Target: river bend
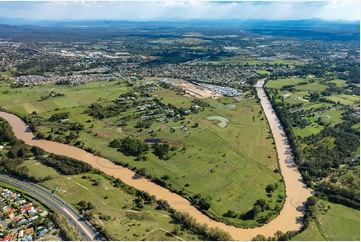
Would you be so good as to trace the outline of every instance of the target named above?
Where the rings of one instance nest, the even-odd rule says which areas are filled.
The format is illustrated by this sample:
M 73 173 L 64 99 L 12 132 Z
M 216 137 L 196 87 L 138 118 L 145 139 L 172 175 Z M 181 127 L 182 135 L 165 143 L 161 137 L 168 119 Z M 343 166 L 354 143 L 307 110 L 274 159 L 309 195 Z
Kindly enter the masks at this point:
M 257 93 L 260 99 L 262 107 L 269 123 L 275 141 L 281 172 L 284 179 L 286 196 L 285 203 L 279 215 L 273 220 L 267 224 L 260 227 L 248 229 L 238 228 L 219 222 L 214 221 L 192 206 L 190 202 L 181 196 L 166 189 L 144 178 L 134 179 L 135 173 L 129 169 L 119 166 L 104 158 L 94 155 L 76 147 L 56 142 L 39 139 L 35 137 L 27 125 L 18 117 L 12 114 L 0 111 L 0 116 L 9 122 L 17 138 L 32 146 L 37 146 L 49 152 L 74 158 L 85 162 L 107 174 L 120 179 L 125 183 L 139 190 L 145 191 L 159 199 L 166 200 L 175 210 L 184 211 L 188 213 L 195 218 L 198 223 L 206 223 L 210 227 L 218 227 L 230 233 L 233 239 L 238 240 L 250 240 L 258 234 L 262 234 L 266 236 L 273 236 L 275 232 L 280 231 L 285 232 L 299 230 L 302 226 L 302 220 L 304 208 L 304 203 L 311 194 L 311 190 L 306 188 L 301 176 L 294 163 L 290 147 L 286 136 L 263 89 L 265 79 L 261 79 L 256 85 Z

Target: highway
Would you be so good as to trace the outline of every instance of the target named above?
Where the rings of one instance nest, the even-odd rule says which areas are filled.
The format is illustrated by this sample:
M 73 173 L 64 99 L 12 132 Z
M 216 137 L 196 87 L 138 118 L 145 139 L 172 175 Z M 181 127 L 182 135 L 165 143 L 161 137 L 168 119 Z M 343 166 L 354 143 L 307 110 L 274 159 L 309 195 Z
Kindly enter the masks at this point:
M 20 188 L 32 194 L 36 198 L 51 208 L 64 216 L 69 222 L 72 225 L 78 230 L 85 241 L 104 240 L 102 237 L 91 224 L 87 221 L 74 209 L 64 201 L 55 194 L 43 187 L 37 184 L 22 180 L 19 178 L 11 176 L 4 174 L 0 174 L 0 180 L 7 183 Z

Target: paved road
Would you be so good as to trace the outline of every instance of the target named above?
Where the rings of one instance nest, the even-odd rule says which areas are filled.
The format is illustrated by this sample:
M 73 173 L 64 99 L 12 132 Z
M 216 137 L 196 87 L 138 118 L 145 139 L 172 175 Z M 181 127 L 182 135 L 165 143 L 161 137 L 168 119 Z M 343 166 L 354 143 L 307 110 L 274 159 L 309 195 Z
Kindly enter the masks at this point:
M 103 240 L 99 234 L 89 222 L 82 218 L 82 216 L 76 212 L 73 208 L 57 196 L 45 188 L 37 184 L 22 180 L 18 178 L 3 174 L 0 174 L 0 180 L 20 188 L 27 191 L 44 203 L 50 207 L 64 216 L 81 234 L 84 240 L 88 241 L 99 240 Z

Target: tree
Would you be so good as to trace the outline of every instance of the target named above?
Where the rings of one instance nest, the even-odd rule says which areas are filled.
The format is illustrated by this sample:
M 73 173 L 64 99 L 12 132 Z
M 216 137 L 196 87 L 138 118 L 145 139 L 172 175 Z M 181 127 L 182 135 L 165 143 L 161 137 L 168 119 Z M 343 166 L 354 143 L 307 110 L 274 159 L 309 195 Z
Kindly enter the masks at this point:
M 252 241 L 267 241 L 267 238 L 263 235 L 259 234 L 253 238 L 252 237 Z
M 255 218 L 261 211 L 262 213 L 262 208 L 258 205 L 254 205 L 252 210 L 253 214 L 253 218 Z
M 271 184 L 270 184 L 266 186 L 266 192 L 269 193 L 274 192 L 276 188 L 275 185 Z
M 224 214 L 222 215 L 226 217 L 236 218 L 237 216 L 236 212 L 233 210 L 229 210 Z
M 317 204 L 317 198 L 314 196 L 312 196 L 308 198 L 306 204 L 308 206 L 312 206 Z
M 175 234 L 177 236 L 181 235 L 181 229 L 180 225 L 175 225 L 173 229 L 173 234 Z
M 288 241 L 289 239 L 289 237 L 287 233 L 284 233 L 280 231 L 277 231 L 275 234 L 275 239 L 278 241 Z
M 143 154 L 149 150 L 149 146 L 146 144 L 138 140 L 139 139 L 131 138 L 130 136 L 126 136 L 128 137 L 121 139 L 117 139 L 113 140 L 110 144 L 111 147 L 119 147 L 119 151 L 120 151 L 124 154 L 130 156 L 136 156 L 136 157 Z
M 85 211 L 83 216 L 84 216 L 85 219 L 90 220 L 92 219 L 94 215 L 94 211 L 92 210 L 89 210 Z
M 168 154 L 170 150 L 170 148 L 169 144 L 154 144 L 153 149 L 154 147 L 154 154 L 158 156 L 161 159 L 165 159 Z
M 254 205 L 259 205 L 261 207 L 262 211 L 267 210 L 265 209 L 269 209 L 269 205 L 266 200 L 262 199 L 259 199 L 259 201 L 258 199 Z
M 205 198 L 201 196 L 201 194 L 197 193 L 199 194 L 194 195 L 191 199 L 192 204 L 199 208 L 203 210 L 208 210 L 210 208 L 210 204 L 209 202 L 210 198 L 209 197 Z
M 83 200 L 80 201 L 76 204 L 81 208 L 79 209 L 84 209 L 84 211 L 87 207 L 87 202 Z
M 62 119 L 66 119 L 69 118 L 69 112 L 61 112 L 63 113 L 58 113 L 54 114 L 50 117 L 49 121 L 58 121 Z

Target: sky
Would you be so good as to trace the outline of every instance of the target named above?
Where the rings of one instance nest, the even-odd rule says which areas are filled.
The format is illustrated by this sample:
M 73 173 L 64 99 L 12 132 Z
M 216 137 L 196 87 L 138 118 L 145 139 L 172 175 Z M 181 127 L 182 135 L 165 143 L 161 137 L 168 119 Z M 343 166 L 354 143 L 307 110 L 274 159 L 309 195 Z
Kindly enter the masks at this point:
M 301 19 L 319 18 L 327 20 L 360 20 L 361 0 L 352 1 L 347 0 L 333 1 L 228 1 L 224 0 L 218 1 L 192 0 L 179 1 L 175 0 L 141 1 L 136 0 L 130 1 L 50 1 L 6 1 L 0 0 L 0 17 L 42 20 L 56 20 L 63 19 L 86 20 L 141 20 L 176 20 L 199 19 L 265 19 L 278 20 Z

